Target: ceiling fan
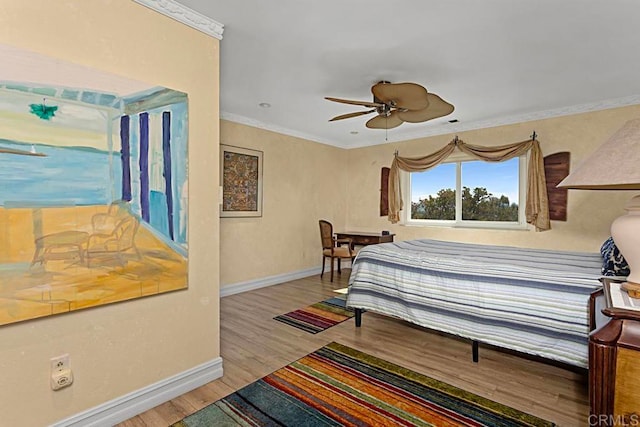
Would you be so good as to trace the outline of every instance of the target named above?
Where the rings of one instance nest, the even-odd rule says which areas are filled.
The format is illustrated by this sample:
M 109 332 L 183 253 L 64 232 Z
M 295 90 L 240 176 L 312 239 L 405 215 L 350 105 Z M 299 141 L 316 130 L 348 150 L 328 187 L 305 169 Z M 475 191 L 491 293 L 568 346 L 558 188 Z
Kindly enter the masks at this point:
M 325 97 L 325 99 L 336 102 L 362 106 L 371 108 L 370 110 L 345 114 L 334 117 L 328 121 L 335 121 L 364 115 L 376 112 L 377 116 L 366 122 L 366 127 L 373 129 L 390 129 L 398 126 L 405 122 L 416 123 L 423 122 L 447 115 L 454 111 L 454 107 L 437 95 L 429 92 L 422 86 L 414 83 L 391 83 L 387 81 L 381 81 L 372 86 L 373 102 L 348 100 L 330 97 Z

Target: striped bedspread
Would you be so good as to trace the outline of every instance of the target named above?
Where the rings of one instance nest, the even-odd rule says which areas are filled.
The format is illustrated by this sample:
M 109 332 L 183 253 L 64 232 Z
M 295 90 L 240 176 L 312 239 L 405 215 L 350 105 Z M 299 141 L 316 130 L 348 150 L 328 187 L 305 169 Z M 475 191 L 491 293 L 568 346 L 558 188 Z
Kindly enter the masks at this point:
M 599 280 L 602 261 L 600 254 L 532 249 L 427 240 L 406 241 L 367 246 L 360 251 L 353 265 L 349 282 L 347 306 L 398 317 L 421 326 L 457 335 L 466 338 L 583 367 L 588 366 L 588 302 L 590 294 L 601 286 Z

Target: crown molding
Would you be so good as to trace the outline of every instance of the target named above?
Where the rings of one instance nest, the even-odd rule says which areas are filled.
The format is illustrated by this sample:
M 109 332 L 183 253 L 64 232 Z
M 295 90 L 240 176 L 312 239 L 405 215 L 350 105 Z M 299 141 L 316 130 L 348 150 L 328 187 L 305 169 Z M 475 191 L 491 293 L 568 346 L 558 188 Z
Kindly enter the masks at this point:
M 479 129 L 489 128 L 533 121 L 548 119 L 564 116 L 604 110 L 640 104 L 640 95 L 633 95 L 625 97 L 612 99 L 558 108 L 529 113 L 499 117 L 494 119 L 464 123 L 451 124 L 447 123 L 442 127 L 433 127 L 409 134 L 404 134 L 399 138 L 394 139 L 390 138 L 384 143 L 391 142 L 399 142 L 427 137 Z M 368 146 L 368 145 L 351 146 L 350 148 L 358 148 Z
M 224 25 L 173 0 L 132 0 L 149 8 L 215 38 L 221 40 L 224 29 Z
M 340 148 L 350 148 L 352 147 L 333 140 L 328 140 L 315 135 L 313 135 L 287 128 L 265 123 L 261 121 L 253 119 L 240 115 L 232 113 L 221 111 L 220 116 L 221 119 L 245 125 L 294 137 L 333 146 Z
M 523 114 L 499 117 L 494 119 L 464 123 L 449 124 L 448 122 L 433 126 L 411 133 L 404 133 L 395 139 L 391 134 L 386 141 L 369 143 L 345 143 L 327 139 L 282 127 L 276 126 L 235 114 L 226 112 L 221 112 L 220 118 L 226 120 L 307 140 L 345 149 L 352 149 L 400 142 L 427 137 L 501 126 L 553 118 L 564 116 L 616 108 L 640 104 L 640 95 L 632 95 L 630 96 L 606 100 Z

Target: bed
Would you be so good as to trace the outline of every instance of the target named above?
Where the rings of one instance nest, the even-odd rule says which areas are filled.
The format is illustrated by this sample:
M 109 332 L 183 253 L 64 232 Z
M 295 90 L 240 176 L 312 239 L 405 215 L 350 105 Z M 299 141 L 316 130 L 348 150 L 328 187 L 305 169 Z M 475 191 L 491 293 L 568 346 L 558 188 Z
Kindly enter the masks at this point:
M 353 265 L 349 281 L 347 306 L 356 309 L 356 327 L 361 325 L 363 311 L 370 311 L 399 318 L 424 327 L 452 334 L 472 340 L 474 347 L 474 360 L 477 360 L 477 342 L 484 343 L 584 368 L 588 366 L 589 295 L 600 288 L 602 257 L 599 253 L 587 253 L 494 246 L 423 239 L 367 246 L 361 249 Z

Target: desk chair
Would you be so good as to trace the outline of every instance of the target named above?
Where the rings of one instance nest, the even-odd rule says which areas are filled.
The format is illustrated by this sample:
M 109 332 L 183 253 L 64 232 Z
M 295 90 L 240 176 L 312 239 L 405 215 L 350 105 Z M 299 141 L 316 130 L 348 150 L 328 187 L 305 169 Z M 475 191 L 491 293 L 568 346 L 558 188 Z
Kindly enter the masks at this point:
M 331 282 L 333 282 L 334 272 L 334 259 L 337 259 L 338 265 L 338 273 L 341 274 L 341 259 L 351 259 L 351 263 L 355 258 L 356 252 L 352 247 L 352 242 L 350 238 L 341 239 L 337 239 L 334 237 L 332 224 L 325 220 L 319 220 L 319 224 L 323 251 L 323 260 L 321 276 L 322 279 L 325 268 L 325 262 L 328 257 L 331 261 Z M 344 244 L 346 246 L 340 246 Z

